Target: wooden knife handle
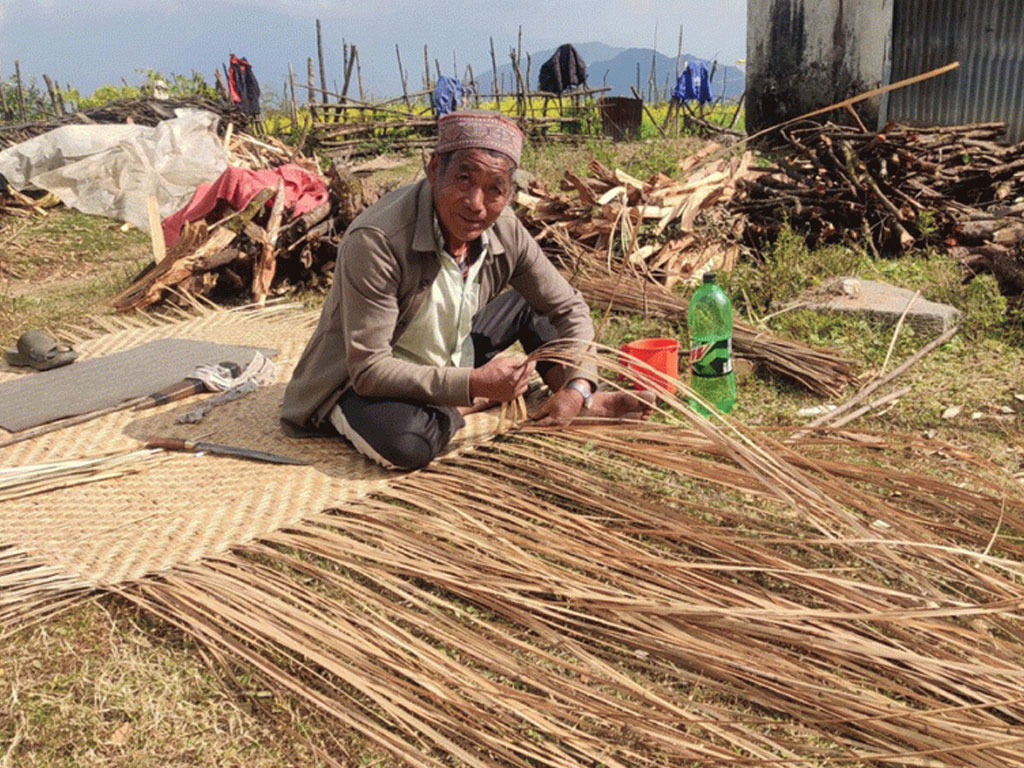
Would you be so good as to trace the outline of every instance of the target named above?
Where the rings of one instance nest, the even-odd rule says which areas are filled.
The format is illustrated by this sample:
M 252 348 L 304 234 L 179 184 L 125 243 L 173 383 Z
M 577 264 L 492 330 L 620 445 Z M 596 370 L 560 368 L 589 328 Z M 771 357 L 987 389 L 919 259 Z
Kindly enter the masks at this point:
M 166 450 L 181 451 L 192 451 L 194 447 L 194 442 L 185 439 L 164 437 L 150 437 L 145 444 L 145 448 L 158 448 Z

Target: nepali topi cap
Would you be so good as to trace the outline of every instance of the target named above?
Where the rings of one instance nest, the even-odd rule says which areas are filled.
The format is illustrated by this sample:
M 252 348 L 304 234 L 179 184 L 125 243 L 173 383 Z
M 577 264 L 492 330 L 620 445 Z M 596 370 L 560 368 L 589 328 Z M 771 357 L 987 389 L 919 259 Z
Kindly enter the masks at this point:
M 493 150 L 503 153 L 519 164 L 524 138 L 522 133 L 515 123 L 499 113 L 482 111 L 464 111 L 446 114 L 438 120 L 438 138 L 437 153 L 442 154 L 458 150 L 471 148 Z

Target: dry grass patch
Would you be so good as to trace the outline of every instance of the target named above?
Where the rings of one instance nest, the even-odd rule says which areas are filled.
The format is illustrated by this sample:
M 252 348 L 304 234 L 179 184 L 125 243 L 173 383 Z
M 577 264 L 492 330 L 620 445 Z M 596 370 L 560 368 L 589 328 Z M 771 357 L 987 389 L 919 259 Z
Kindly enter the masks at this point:
M 8 343 L 29 328 L 52 328 L 77 322 L 91 315 L 112 313 L 104 303 L 118 290 L 151 258 L 148 236 L 133 227 L 124 232 L 119 222 L 62 208 L 48 210 L 48 215 L 26 219 L 0 218 L 0 342 Z
M 120 766 L 135 768 L 179 766 L 319 766 L 332 765 L 389 765 L 355 741 L 341 742 L 315 719 L 294 710 L 287 700 L 251 681 L 241 670 L 230 687 L 212 673 L 194 642 L 117 598 L 104 598 L 67 612 L 62 617 L 0 641 L 0 765 L 33 768 Z

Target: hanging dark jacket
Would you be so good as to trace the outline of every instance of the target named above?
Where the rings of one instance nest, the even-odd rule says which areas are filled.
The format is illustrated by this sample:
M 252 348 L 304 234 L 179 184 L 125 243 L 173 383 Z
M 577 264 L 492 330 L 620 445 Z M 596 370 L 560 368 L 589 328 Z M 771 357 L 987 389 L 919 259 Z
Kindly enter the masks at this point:
M 248 115 L 259 115 L 261 110 L 259 101 L 260 87 L 252 71 L 252 67 L 245 58 L 238 59 L 233 53 L 230 60 L 229 79 L 229 88 L 233 86 L 235 90 L 232 94 L 233 100 L 238 101 L 243 112 Z M 235 92 L 238 96 L 238 99 L 234 99 Z
M 571 44 L 563 44 L 555 52 L 540 68 L 539 81 L 540 90 L 557 94 L 569 89 L 586 84 L 587 75 L 585 61 Z

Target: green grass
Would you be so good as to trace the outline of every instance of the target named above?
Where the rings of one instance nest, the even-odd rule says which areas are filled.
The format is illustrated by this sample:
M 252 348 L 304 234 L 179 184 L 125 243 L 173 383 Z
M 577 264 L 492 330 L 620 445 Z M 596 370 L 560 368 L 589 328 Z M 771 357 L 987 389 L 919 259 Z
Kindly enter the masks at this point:
M 134 228 L 123 229 L 120 223 L 58 207 L 42 217 L 0 220 L 0 263 L 5 281 L 0 282 L 0 342 L 9 343 L 28 328 L 50 328 L 75 323 L 89 316 L 112 312 L 103 302 L 125 286 L 151 257 L 148 235 Z

